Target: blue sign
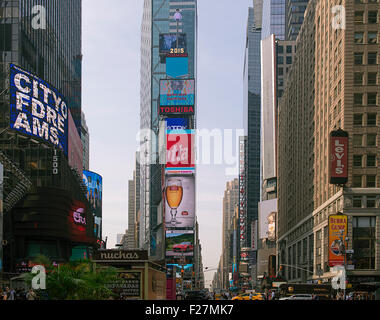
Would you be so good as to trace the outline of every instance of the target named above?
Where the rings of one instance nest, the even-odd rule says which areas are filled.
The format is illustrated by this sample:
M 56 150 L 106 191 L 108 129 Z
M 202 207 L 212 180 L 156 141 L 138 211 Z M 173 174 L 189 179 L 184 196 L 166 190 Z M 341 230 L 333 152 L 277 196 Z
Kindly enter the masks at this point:
M 166 73 L 168 77 L 175 78 L 183 77 L 188 75 L 189 71 L 189 66 L 188 57 L 167 57 L 166 60 Z
M 27 135 L 35 137 L 62 149 L 67 156 L 68 153 L 68 114 L 69 110 L 62 95 L 52 86 L 47 82 L 11 63 L 10 68 L 10 128 Z
M 195 79 L 177 80 L 160 80 L 160 106 L 195 106 Z
M 186 118 L 166 118 L 167 131 L 168 130 L 187 130 L 189 126 L 189 120 Z

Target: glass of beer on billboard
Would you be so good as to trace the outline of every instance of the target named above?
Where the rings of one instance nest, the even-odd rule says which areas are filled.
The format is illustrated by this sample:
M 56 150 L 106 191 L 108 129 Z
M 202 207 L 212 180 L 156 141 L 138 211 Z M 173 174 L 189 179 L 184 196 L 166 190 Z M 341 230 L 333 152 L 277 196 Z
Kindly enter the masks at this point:
M 177 178 L 171 178 L 167 180 L 166 191 L 166 200 L 168 204 L 171 209 L 170 214 L 171 212 L 171 226 L 174 227 L 178 224 L 180 224 L 181 223 L 176 221 L 177 210 L 179 206 L 181 203 L 183 196 L 183 189 L 181 180 Z

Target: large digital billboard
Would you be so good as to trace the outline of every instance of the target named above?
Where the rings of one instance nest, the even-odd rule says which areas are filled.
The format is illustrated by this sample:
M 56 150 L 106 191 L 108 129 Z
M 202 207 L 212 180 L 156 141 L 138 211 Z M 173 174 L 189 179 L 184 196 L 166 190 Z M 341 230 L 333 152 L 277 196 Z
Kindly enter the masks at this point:
M 189 70 L 189 64 L 188 57 L 167 57 L 166 60 L 166 73 L 168 77 L 175 78 L 185 77 L 188 76 Z
M 194 141 L 195 137 L 194 130 L 167 130 L 166 147 L 166 163 L 165 168 L 167 174 L 186 174 L 195 172 L 195 162 Z
M 99 174 L 89 171 L 83 170 L 83 181 L 87 188 L 87 199 L 90 204 L 90 209 L 95 218 L 94 225 L 94 235 L 99 239 L 101 239 L 102 231 L 102 178 Z
M 174 228 L 193 228 L 195 219 L 195 180 L 194 176 L 185 177 L 173 176 L 166 176 L 165 181 L 165 190 L 164 194 L 165 200 L 165 223 L 167 228 L 171 227 Z
M 187 118 L 166 118 L 166 129 L 169 130 L 185 130 L 189 129 L 189 119 Z
M 195 79 L 185 79 L 183 80 L 160 80 L 160 94 L 159 111 L 160 115 L 181 114 L 186 114 L 190 115 L 194 114 L 195 98 Z
M 259 213 L 259 239 L 267 239 L 273 242 L 276 238 L 275 225 L 276 221 L 277 207 L 277 199 L 273 199 L 260 202 L 258 207 Z
M 68 150 L 68 108 L 64 98 L 59 91 L 45 81 L 15 65 L 11 64 L 10 67 L 10 128 L 24 134 L 38 138 L 50 144 L 60 147 L 67 156 Z
M 187 55 L 187 47 L 186 34 L 184 33 L 171 33 L 167 34 L 160 34 L 159 37 L 159 51 L 160 55 L 164 55 L 168 57 L 186 57 Z
M 184 230 L 182 231 L 174 230 L 166 231 L 166 256 L 168 257 L 172 256 L 183 257 L 189 257 L 194 255 L 194 231 L 188 231 Z

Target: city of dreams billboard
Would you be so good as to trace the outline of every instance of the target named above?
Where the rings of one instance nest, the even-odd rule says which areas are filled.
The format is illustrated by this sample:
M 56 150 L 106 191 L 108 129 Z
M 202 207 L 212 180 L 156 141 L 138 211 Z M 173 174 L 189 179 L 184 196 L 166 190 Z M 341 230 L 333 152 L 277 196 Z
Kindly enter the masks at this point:
M 183 177 L 177 176 L 166 176 L 165 181 L 165 190 L 164 194 L 165 200 L 165 223 L 167 228 L 171 227 L 174 228 L 193 228 L 195 219 L 195 180 L 194 176 Z
M 160 115 L 183 114 L 190 115 L 194 114 L 195 98 L 195 79 L 185 79 L 183 80 L 160 80 L 160 92 L 159 111 Z
M 94 216 L 94 235 L 99 239 L 101 239 L 102 231 L 101 233 L 102 217 L 102 178 L 99 174 L 89 171 L 83 170 L 83 181 L 87 188 L 87 199 L 89 202 L 91 211 Z
M 182 230 L 184 231 L 176 230 L 167 230 L 166 233 L 166 256 L 168 257 L 172 256 L 183 257 L 190 257 L 194 255 L 194 231 L 190 230 Z
M 10 128 L 30 136 L 36 137 L 48 143 L 60 147 L 67 156 L 68 153 L 68 116 L 69 110 L 63 96 L 59 92 L 59 91 L 45 81 L 15 65 L 11 64 L 10 67 Z

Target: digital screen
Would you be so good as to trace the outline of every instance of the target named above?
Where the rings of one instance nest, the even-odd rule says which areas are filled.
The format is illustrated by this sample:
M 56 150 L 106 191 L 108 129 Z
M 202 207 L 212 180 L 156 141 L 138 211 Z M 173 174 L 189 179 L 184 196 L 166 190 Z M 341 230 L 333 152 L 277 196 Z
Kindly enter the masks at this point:
M 186 80 L 160 80 L 160 107 L 181 106 L 194 106 L 195 102 L 195 79 L 188 79 Z
M 185 130 L 189 129 L 189 122 L 188 118 L 166 118 L 166 129 L 169 130 Z
M 160 34 L 159 37 L 159 52 L 160 54 L 164 54 L 167 56 L 187 56 L 187 49 L 186 34 L 182 33 L 176 34 L 177 33 L 172 33 L 170 34 Z
M 194 255 L 194 231 L 180 231 L 174 230 L 172 231 L 166 231 L 166 256 L 189 257 Z
M 189 64 L 188 57 L 167 57 L 166 60 L 166 73 L 168 77 L 175 78 L 184 77 L 188 75 L 189 71 Z
M 186 174 L 195 172 L 195 162 L 194 143 L 195 135 L 193 130 L 167 130 L 166 143 L 167 148 L 166 159 L 166 174 Z
M 68 220 L 70 233 L 72 241 L 83 242 L 90 242 L 94 239 L 90 239 L 87 234 L 87 228 L 90 223 L 87 218 L 85 205 L 82 202 L 74 200 L 69 211 Z
M 102 231 L 102 178 L 99 174 L 89 171 L 83 170 L 83 181 L 87 188 L 87 199 L 89 202 L 91 211 L 94 216 L 95 221 L 94 222 L 94 235 L 99 239 L 101 239 Z
M 67 156 L 68 153 L 68 108 L 62 95 L 52 86 L 43 80 L 11 63 L 10 68 L 10 128 L 30 136 L 36 137 L 50 144 L 60 147 Z
M 164 194 L 165 202 L 165 223 L 167 228 L 193 228 L 195 219 L 195 180 L 194 176 L 185 177 L 171 176 L 166 176 L 165 181 L 165 190 Z

